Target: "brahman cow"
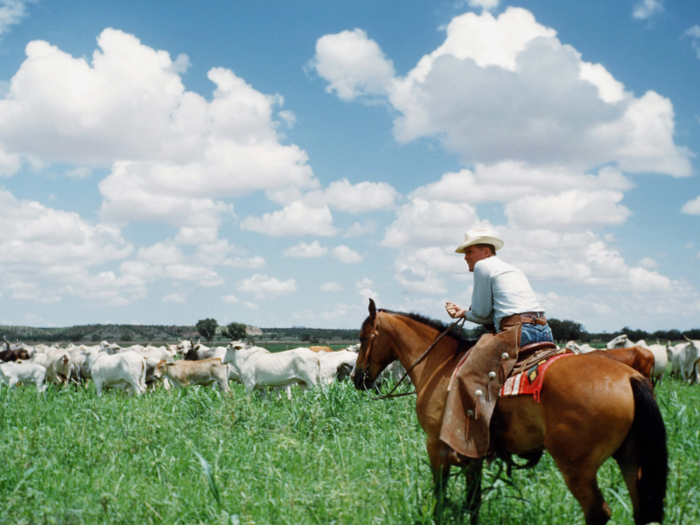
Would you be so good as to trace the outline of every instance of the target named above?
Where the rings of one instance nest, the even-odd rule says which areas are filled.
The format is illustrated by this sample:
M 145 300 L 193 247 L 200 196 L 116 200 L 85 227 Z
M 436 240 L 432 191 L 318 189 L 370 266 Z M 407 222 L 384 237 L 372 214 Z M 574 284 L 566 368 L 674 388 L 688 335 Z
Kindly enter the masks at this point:
M 208 359 L 197 361 L 188 361 L 180 360 L 175 362 L 169 363 L 165 360 L 161 360 L 156 367 L 155 374 L 156 378 L 168 378 L 176 388 L 193 385 L 209 385 L 216 382 L 221 390 L 228 393 L 230 389 L 228 385 L 228 377 L 229 371 L 228 366 L 222 363 L 220 359 Z
M 10 390 L 17 384 L 21 384 L 34 383 L 38 393 L 44 392 L 46 389 L 45 381 L 47 370 L 43 366 L 33 363 L 23 363 L 7 362 L 0 365 L 0 372 L 2 375 L 2 382 L 6 384 Z
M 283 388 L 297 384 L 303 388 L 312 387 L 318 384 L 320 380 L 321 364 L 319 354 L 303 347 L 276 353 L 261 352 L 259 347 L 242 347 L 236 344 L 229 344 L 223 362 L 232 364 L 245 388 L 248 395 L 257 390 L 263 391 L 269 388 Z M 288 392 L 288 398 L 292 395 Z
M 105 352 L 92 351 L 87 352 L 86 361 L 93 379 L 98 397 L 102 395 L 102 388 L 119 388 L 138 395 L 146 392 L 146 360 L 135 352 L 131 351 L 110 355 Z

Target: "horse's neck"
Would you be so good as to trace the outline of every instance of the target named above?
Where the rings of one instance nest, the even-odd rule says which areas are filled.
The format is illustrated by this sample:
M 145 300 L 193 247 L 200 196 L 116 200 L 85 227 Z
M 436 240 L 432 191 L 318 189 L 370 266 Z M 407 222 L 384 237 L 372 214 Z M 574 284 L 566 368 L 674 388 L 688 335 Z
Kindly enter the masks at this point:
M 396 355 L 406 370 L 410 368 L 430 346 L 441 333 L 436 330 L 409 318 L 396 316 L 392 318 L 392 322 L 388 323 L 386 329 L 394 344 Z M 409 372 L 409 377 L 419 391 L 424 382 L 432 375 L 432 371 L 449 359 L 454 357 L 458 343 L 446 334 L 430 351 L 426 357 Z

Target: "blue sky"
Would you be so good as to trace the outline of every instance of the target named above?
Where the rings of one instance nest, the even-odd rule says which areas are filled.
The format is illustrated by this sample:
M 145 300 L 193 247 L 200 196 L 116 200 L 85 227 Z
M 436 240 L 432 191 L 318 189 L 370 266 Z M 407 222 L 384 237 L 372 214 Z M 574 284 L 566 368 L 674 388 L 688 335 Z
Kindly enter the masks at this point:
M 696 155 L 700 148 L 700 4 L 667 0 L 608 2 L 398 1 L 91 2 L 6 0 L 0 6 L 0 323 L 48 326 L 96 323 L 189 324 L 205 317 L 265 326 L 359 327 L 371 296 L 380 306 L 443 318 L 446 299 L 469 305 L 472 280 L 465 263 L 453 250 L 470 227 L 492 227 L 507 243 L 499 256 L 525 271 L 549 316 L 577 320 L 590 330 L 614 330 L 626 325 L 647 329 L 700 327 L 700 193 Z

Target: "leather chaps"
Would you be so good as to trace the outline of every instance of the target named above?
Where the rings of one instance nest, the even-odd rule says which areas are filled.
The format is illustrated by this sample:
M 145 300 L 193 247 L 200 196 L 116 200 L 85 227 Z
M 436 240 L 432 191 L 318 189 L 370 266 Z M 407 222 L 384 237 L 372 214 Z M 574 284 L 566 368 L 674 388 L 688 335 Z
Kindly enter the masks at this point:
M 501 388 L 516 362 L 519 347 L 521 323 L 519 316 L 512 316 L 502 327 L 503 331 L 496 334 L 484 334 L 458 365 L 451 379 L 441 428 L 440 439 L 461 455 L 473 458 L 485 457 L 488 453 L 490 444 L 489 425 Z

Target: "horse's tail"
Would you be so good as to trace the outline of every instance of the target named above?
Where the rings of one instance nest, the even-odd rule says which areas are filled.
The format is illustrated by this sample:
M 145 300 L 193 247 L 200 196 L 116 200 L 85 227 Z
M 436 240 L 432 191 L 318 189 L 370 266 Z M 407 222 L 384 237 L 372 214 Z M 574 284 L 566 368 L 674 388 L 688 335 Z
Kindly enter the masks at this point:
M 635 523 L 644 524 L 663 521 L 664 513 L 664 501 L 667 487 L 668 465 L 668 456 L 666 432 L 661 413 L 654 397 L 652 386 L 647 379 L 637 376 L 631 376 L 630 381 L 633 392 L 635 407 L 634 418 L 628 439 L 634 442 L 633 448 L 638 470 L 636 474 L 639 505 L 639 515 L 635 517 Z

